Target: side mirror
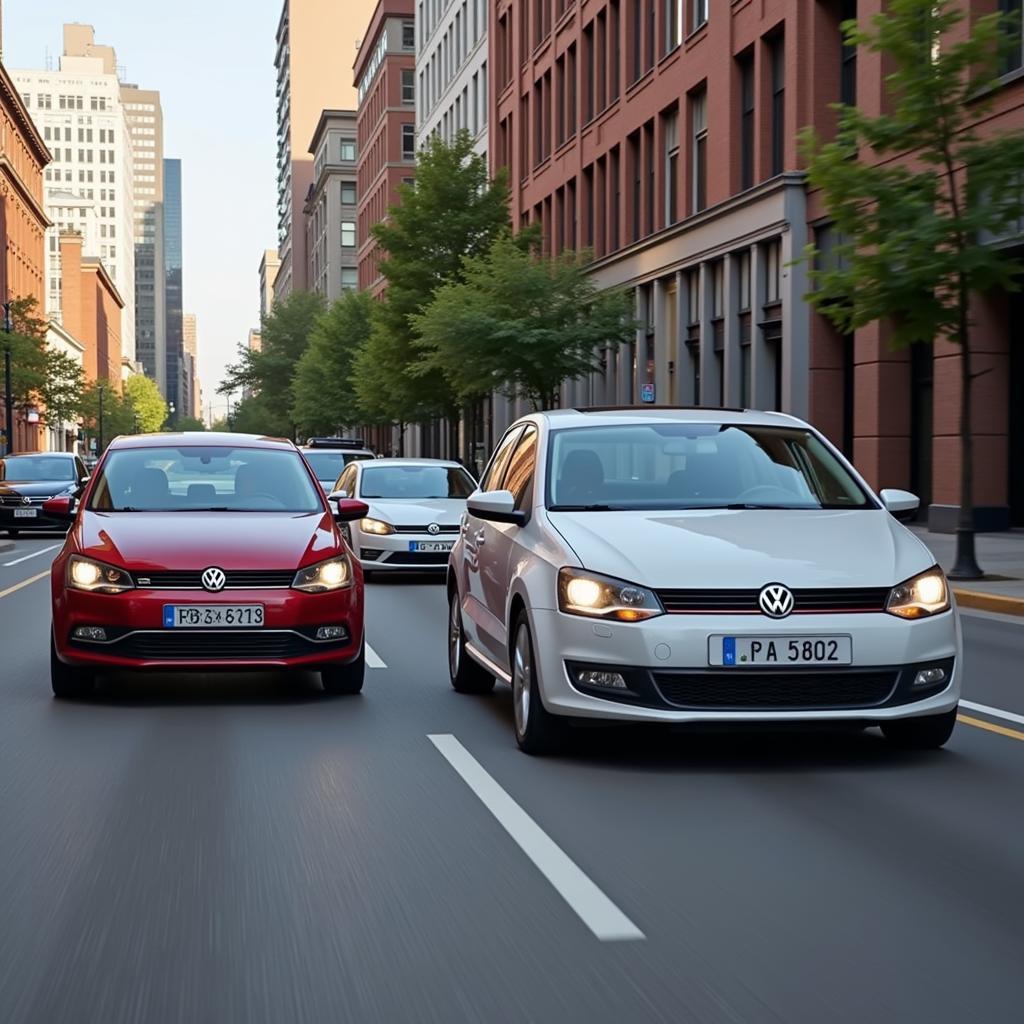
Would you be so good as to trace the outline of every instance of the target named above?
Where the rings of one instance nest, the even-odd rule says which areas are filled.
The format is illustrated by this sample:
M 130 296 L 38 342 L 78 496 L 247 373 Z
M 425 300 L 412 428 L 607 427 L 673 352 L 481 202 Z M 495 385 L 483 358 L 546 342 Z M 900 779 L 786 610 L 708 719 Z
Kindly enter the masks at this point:
M 906 521 L 914 519 L 921 503 L 917 496 L 907 491 L 896 489 L 885 489 L 880 492 L 879 496 L 885 507 L 897 520 Z
M 69 521 L 73 520 L 75 516 L 75 499 L 68 496 L 61 496 L 48 499 L 43 503 L 42 508 L 44 515 L 60 520 Z
M 470 514 L 486 521 L 512 524 L 520 527 L 526 524 L 526 513 L 515 508 L 515 498 L 512 493 L 506 490 L 492 491 L 481 491 L 477 490 L 467 499 L 467 509 Z
M 335 521 L 339 523 L 350 523 L 368 517 L 370 510 L 366 503 L 356 500 L 347 498 L 335 492 L 328 499 Z

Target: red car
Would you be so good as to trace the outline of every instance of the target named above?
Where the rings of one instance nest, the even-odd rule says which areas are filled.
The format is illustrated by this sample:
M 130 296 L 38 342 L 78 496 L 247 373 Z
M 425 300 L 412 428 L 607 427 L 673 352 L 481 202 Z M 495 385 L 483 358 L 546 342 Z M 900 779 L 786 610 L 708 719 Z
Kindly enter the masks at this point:
M 369 509 L 362 502 L 343 500 L 331 509 L 298 449 L 289 441 L 234 434 L 194 433 L 119 438 L 112 442 L 79 500 L 65 496 L 48 500 L 46 514 L 73 521 L 64 546 L 52 567 L 53 625 L 51 651 L 51 683 L 57 697 L 87 697 L 93 690 L 97 673 L 115 670 L 275 669 L 318 670 L 327 693 L 357 693 L 362 687 L 364 670 L 363 573 L 346 546 L 338 524 L 365 517 Z

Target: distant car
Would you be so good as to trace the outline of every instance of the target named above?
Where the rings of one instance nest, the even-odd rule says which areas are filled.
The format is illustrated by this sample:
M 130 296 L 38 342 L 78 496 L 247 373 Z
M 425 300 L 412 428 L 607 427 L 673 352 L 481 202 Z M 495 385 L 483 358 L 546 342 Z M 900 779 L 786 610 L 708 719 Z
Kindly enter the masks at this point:
M 380 459 L 353 463 L 346 468 L 334 486 L 331 498 L 355 498 L 369 506 L 369 516 L 351 524 L 349 538 L 352 549 L 367 574 L 381 570 L 411 570 L 444 571 L 466 507 L 466 500 L 477 485 L 472 477 L 458 462 L 427 459 Z
M 347 465 L 354 461 L 369 460 L 377 458 L 373 450 L 367 447 L 362 438 L 327 438 L 317 437 L 308 439 L 305 445 L 300 446 L 300 450 L 312 469 L 324 491 L 329 494 L 338 477 Z
M 0 529 L 6 529 L 10 536 L 15 537 L 22 531 L 67 531 L 67 522 L 47 516 L 42 507 L 46 500 L 55 496 L 77 494 L 88 479 L 89 474 L 82 460 L 72 453 L 42 452 L 11 455 L 0 459 Z

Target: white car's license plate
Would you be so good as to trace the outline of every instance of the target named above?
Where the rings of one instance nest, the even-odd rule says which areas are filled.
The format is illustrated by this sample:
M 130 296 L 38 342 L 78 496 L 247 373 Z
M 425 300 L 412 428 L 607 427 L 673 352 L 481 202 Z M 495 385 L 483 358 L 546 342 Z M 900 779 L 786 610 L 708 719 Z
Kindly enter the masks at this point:
M 264 626 L 264 607 L 260 605 L 165 605 L 163 609 L 163 623 L 165 628 L 257 628 Z
M 852 638 L 848 635 L 776 635 L 772 636 L 713 636 L 709 638 L 709 664 L 713 666 L 765 666 L 769 667 L 788 666 L 847 666 L 852 664 Z
M 453 541 L 409 541 L 409 551 L 414 552 L 444 553 L 452 551 Z
M 26 519 L 37 518 L 38 514 L 38 510 L 34 508 L 26 508 L 22 509 L 15 509 L 13 514 L 15 519 L 22 518 Z

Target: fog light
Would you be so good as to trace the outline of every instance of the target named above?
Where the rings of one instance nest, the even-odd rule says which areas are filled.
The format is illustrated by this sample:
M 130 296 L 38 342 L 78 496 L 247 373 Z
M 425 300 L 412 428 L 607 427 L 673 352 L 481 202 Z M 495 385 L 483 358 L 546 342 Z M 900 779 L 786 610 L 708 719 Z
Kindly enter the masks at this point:
M 939 684 L 945 681 L 947 677 L 946 669 L 939 667 L 930 668 L 918 671 L 913 683 L 913 687 L 929 686 Z
M 577 680 L 580 685 L 605 688 L 629 689 L 621 673 L 604 671 L 584 670 L 577 673 Z
M 79 640 L 97 642 L 104 642 L 107 638 L 104 627 L 90 626 L 76 627 L 73 633 L 73 638 Z
M 347 630 L 341 626 L 322 626 L 317 628 L 316 639 L 322 641 L 346 639 L 347 635 Z

